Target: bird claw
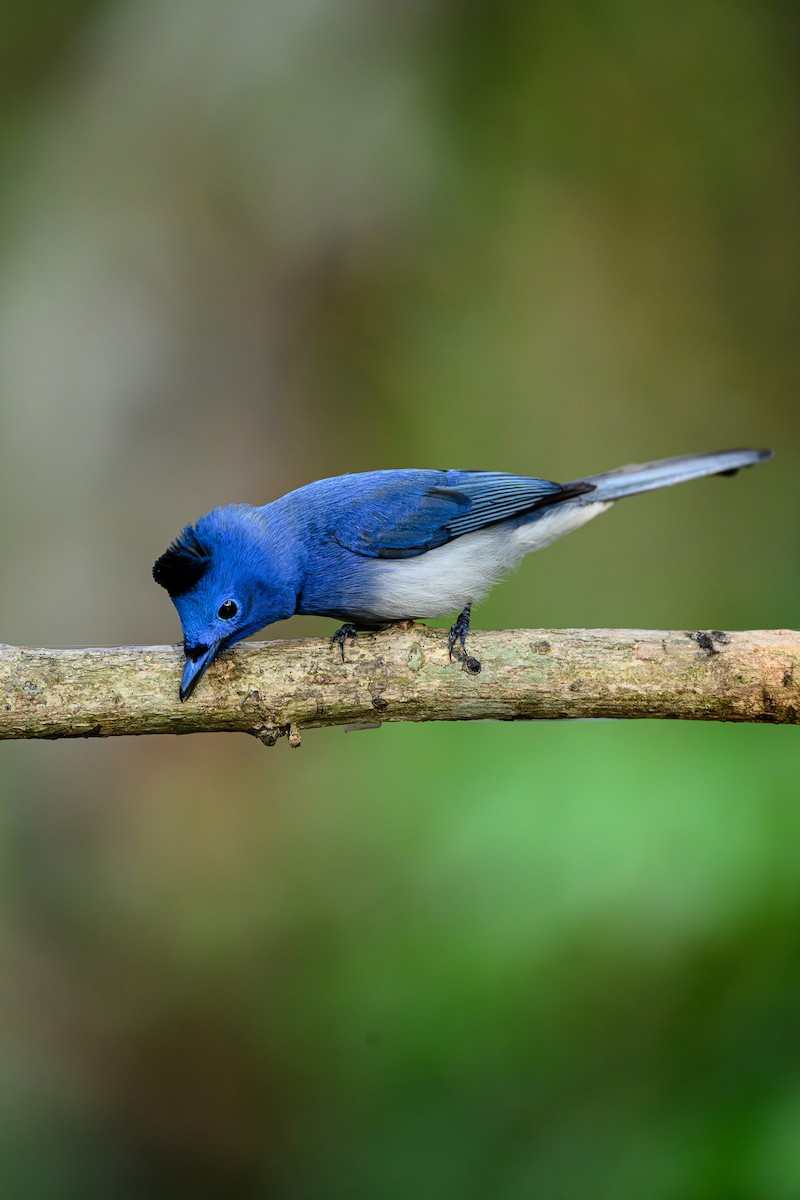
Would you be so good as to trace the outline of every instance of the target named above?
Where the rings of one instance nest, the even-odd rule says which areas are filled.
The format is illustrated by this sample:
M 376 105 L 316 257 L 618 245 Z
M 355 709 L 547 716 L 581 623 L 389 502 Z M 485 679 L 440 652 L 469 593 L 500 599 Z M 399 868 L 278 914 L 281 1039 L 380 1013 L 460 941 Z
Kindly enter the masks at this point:
M 448 640 L 449 655 L 451 662 L 455 656 L 463 662 L 468 671 L 473 674 L 477 674 L 482 670 L 479 660 L 469 656 L 466 651 L 466 638 L 470 628 L 470 612 L 471 608 L 469 604 L 461 613 L 450 630 Z M 454 654 L 457 644 L 461 645 L 460 650 Z
M 358 636 L 356 627 L 351 623 L 345 623 L 338 629 L 334 633 L 331 639 L 332 645 L 338 645 L 341 653 L 342 662 L 345 662 L 345 645 L 348 638 L 357 640 Z

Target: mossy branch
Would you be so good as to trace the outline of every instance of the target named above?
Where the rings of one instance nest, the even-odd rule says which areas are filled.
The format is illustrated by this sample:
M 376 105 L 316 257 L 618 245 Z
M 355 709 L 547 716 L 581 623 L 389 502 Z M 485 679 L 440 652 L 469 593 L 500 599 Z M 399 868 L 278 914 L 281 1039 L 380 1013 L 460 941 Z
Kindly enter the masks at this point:
M 471 633 L 468 644 L 472 658 L 450 663 L 444 631 L 407 623 L 348 642 L 346 663 L 327 639 L 247 643 L 221 655 L 185 705 L 177 697 L 183 658 L 180 646 L 99 648 L 60 650 L 0 646 L 0 739 L 49 738 L 209 732 L 247 732 L 272 745 L 284 733 L 297 746 L 301 730 L 322 726 L 375 724 L 390 721 L 567 719 L 572 718 L 660 718 L 797 724 L 800 720 L 800 632 L 786 630 L 768 631 L 515 630 Z

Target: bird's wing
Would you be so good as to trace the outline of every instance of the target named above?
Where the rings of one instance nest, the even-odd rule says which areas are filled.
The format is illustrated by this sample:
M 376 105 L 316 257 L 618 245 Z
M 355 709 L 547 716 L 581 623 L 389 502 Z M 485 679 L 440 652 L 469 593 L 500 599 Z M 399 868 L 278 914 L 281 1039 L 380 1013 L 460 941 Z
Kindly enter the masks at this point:
M 560 500 L 592 490 L 592 485 L 578 483 L 565 486 L 546 480 L 490 472 L 444 471 L 389 471 L 363 477 L 358 491 L 338 513 L 330 529 L 331 535 L 339 544 L 362 556 L 376 558 L 397 558 L 412 557 L 445 544 L 454 538 Z

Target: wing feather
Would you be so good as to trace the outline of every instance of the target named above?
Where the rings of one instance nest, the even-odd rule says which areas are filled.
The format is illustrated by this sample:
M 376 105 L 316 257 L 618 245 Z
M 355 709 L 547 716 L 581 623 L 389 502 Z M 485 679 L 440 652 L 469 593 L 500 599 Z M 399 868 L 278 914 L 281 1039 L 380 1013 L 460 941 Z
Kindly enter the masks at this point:
M 491 472 L 467 471 L 391 471 L 365 476 L 356 501 L 336 521 L 330 533 L 338 543 L 364 557 L 387 558 L 413 557 L 446 544 L 455 538 L 495 523 L 516 517 L 535 509 L 593 490 L 592 485 L 582 482 L 564 486 L 551 481 Z

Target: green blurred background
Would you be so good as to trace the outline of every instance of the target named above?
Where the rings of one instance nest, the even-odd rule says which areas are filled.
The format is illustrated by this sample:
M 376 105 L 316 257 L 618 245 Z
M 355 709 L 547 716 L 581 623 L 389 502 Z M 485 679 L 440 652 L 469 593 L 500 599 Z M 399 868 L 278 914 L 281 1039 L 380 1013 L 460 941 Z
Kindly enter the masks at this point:
M 83 645 L 177 640 L 177 617 L 149 567 L 181 525 L 221 502 L 264 502 L 317 476 L 388 466 L 476 466 L 565 478 L 663 455 L 749 444 L 775 446 L 776 462 L 740 476 L 641 498 L 529 561 L 477 611 L 477 626 L 784 627 L 798 624 L 798 296 L 800 269 L 799 9 L 784 0 L 696 0 L 661 6 L 624 0 L 380 0 L 33 0 L 3 3 L 0 25 L 0 634 L 10 644 Z M 800 1194 L 800 748 L 794 729 L 670 723 L 399 726 L 346 737 L 339 729 L 308 734 L 299 753 L 234 736 L 3 746 L 0 791 L 0 1189 L 9 1197 L 273 1196 L 295 1200 L 498 1198 L 505 1200 L 795 1200 Z M 279 625 L 276 634 L 330 633 L 330 621 Z

